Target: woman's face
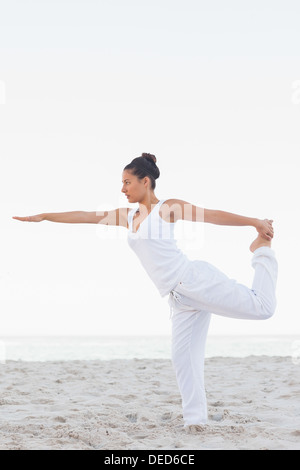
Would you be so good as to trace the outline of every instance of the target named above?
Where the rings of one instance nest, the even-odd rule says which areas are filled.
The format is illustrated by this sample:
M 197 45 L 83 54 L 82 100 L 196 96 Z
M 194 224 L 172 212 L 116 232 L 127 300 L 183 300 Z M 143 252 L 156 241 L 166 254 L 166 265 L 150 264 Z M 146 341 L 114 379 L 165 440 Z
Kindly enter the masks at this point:
M 124 170 L 122 174 L 122 182 L 123 186 L 121 191 L 124 193 L 128 200 L 128 201 L 132 203 L 141 201 L 144 197 L 147 190 L 147 186 L 149 185 L 150 181 L 148 177 L 146 177 L 140 180 L 129 171 Z M 147 183 L 148 180 L 148 185 Z

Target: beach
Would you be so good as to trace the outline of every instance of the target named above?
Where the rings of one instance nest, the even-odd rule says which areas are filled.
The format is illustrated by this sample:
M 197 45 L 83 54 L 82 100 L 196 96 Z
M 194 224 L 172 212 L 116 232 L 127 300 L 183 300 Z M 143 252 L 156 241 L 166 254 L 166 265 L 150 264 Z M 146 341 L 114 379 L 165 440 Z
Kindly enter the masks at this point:
M 90 360 L 31 362 L 9 360 L 0 366 L 0 450 L 75 450 L 203 450 L 214 449 L 285 450 L 300 449 L 300 365 L 290 357 L 249 356 L 244 358 L 226 357 L 214 357 L 206 359 L 205 368 L 209 420 L 207 425 L 201 430 L 193 428 L 187 429 L 183 427 L 181 401 L 171 361 L 166 359 Z

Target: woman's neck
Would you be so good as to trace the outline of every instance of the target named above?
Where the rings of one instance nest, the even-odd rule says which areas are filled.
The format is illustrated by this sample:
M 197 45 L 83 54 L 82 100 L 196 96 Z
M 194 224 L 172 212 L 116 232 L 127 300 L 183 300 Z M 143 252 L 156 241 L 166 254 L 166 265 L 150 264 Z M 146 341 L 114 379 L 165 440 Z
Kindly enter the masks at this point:
M 159 199 L 154 195 L 152 195 L 149 199 L 149 197 L 144 199 L 143 201 L 139 202 L 139 212 L 141 213 L 145 213 L 147 210 L 147 213 L 150 213 L 153 208 L 153 206 L 157 204 L 159 201 Z

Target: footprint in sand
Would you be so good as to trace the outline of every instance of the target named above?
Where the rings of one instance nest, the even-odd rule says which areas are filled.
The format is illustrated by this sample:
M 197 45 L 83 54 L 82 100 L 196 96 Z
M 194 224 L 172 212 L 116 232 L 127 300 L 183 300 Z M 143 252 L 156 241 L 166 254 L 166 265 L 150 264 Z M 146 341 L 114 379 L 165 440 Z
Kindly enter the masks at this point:
M 58 416 L 54 418 L 54 422 L 55 421 L 62 423 L 66 423 L 67 421 L 64 417 L 60 416 Z
M 173 416 L 172 412 L 168 412 L 164 413 L 161 417 L 162 422 L 163 421 L 167 421 L 171 420 L 172 416 Z
M 146 427 L 148 429 L 152 429 L 157 428 L 157 425 L 155 424 L 147 424 Z
M 127 414 L 126 417 L 130 422 L 135 423 L 137 422 L 137 413 L 129 413 L 131 414 Z
M 216 407 L 224 406 L 224 402 L 220 401 L 216 401 L 216 402 L 211 403 L 211 406 Z

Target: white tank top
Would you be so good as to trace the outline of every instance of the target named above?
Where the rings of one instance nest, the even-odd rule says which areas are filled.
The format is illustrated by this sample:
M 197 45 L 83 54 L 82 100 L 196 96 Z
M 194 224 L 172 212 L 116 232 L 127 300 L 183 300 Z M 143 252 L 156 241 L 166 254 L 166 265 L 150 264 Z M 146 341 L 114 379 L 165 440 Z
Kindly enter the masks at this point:
M 163 220 L 159 214 L 160 207 L 165 200 L 160 200 L 153 208 L 147 218 L 142 221 L 136 233 L 133 232 L 133 217 L 137 209 L 132 209 L 128 214 L 128 241 L 129 245 L 137 255 L 146 271 L 158 289 L 162 297 L 166 296 L 175 288 L 183 274 L 190 265 L 190 260 L 177 246 L 174 236 L 175 223 L 170 223 Z

